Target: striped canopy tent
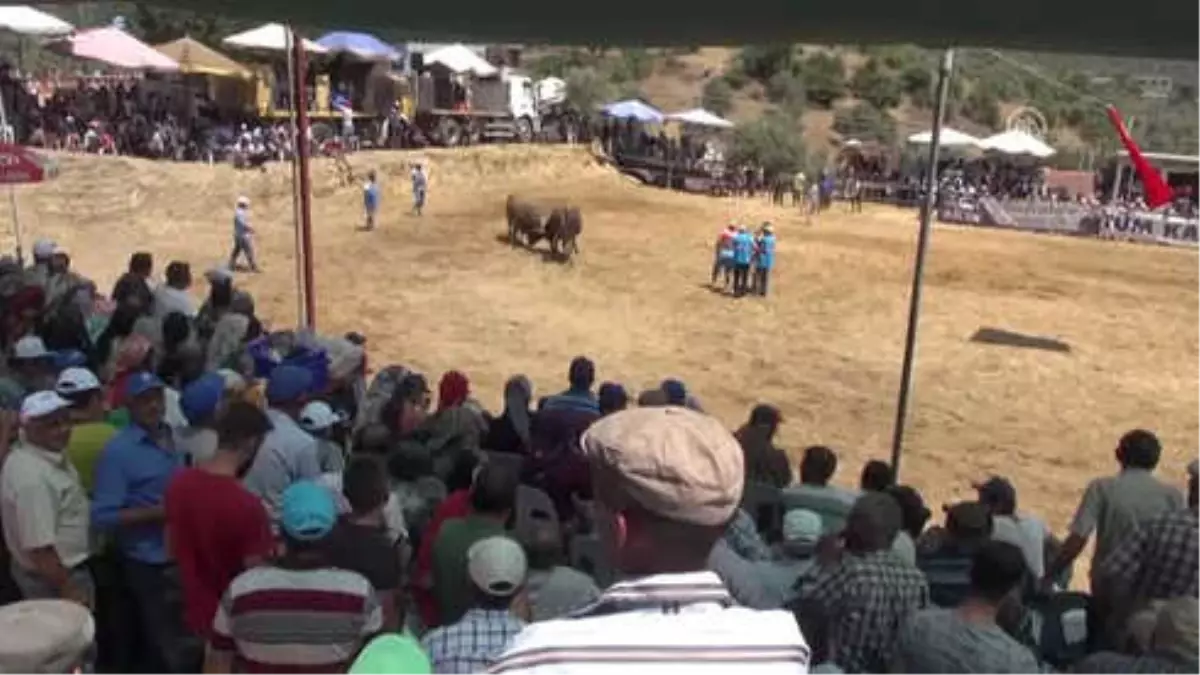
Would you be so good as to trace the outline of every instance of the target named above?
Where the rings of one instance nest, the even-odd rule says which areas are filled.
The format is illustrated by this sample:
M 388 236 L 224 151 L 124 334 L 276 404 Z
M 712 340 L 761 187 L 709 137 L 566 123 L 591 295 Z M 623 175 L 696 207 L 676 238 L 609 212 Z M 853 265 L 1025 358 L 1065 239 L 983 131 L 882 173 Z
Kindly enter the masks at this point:
M 245 79 L 252 77 L 251 71 L 240 63 L 192 38 L 185 37 L 156 46 L 155 49 L 178 63 L 180 73 L 188 74 Z

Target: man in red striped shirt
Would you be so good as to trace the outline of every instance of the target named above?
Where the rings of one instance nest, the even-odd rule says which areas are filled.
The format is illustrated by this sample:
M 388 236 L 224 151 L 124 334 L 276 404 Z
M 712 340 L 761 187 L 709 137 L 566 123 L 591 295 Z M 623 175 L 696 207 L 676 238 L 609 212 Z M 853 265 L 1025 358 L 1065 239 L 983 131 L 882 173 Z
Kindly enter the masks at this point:
M 369 581 L 358 573 L 329 567 L 321 547 L 339 518 L 330 490 L 314 482 L 300 481 L 287 488 L 281 496 L 280 525 L 287 552 L 275 564 L 249 569 L 234 579 L 218 606 L 206 657 L 205 672 L 229 672 L 316 673 L 345 672 L 364 642 L 383 629 L 383 613 Z

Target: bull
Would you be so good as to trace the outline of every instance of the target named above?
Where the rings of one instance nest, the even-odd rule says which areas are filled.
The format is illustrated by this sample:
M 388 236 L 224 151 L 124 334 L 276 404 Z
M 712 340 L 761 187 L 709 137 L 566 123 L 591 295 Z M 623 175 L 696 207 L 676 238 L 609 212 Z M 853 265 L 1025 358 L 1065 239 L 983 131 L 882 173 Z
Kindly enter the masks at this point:
M 551 253 L 556 256 L 569 260 L 573 255 L 579 253 L 578 238 L 582 230 L 582 216 L 579 208 L 572 206 L 564 206 L 553 209 L 546 221 L 544 231 L 550 245 Z
M 535 205 L 511 194 L 506 199 L 506 212 L 509 242 L 513 247 L 522 242 L 526 247 L 532 246 L 545 236 L 541 214 Z

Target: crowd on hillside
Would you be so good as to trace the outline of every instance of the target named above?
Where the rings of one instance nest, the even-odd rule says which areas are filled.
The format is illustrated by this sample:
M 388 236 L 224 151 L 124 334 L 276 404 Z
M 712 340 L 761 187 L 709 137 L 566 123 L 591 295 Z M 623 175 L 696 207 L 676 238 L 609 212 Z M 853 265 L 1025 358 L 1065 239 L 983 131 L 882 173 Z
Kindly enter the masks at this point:
M 774 439 L 784 421 L 777 407 L 760 403 L 734 433 L 704 411 L 698 393 L 676 378 L 634 395 L 617 382 L 596 382 L 603 366 L 579 356 L 566 368 L 566 389 L 514 375 L 504 386 L 502 410 L 487 411 L 462 372 L 450 370 L 435 379 L 399 365 L 377 368 L 368 387 L 368 339 L 272 330 L 227 269 L 208 270 L 206 293 L 197 295 L 188 263 L 173 260 L 159 281 L 153 256 L 139 251 L 107 296 L 71 267 L 69 253 L 42 239 L 30 267 L 0 260 L 0 346 L 5 356 L 0 382 L 0 505 L 4 547 L 0 576 L 0 670 L 7 672 L 126 672 L 593 673 L 627 667 L 660 672 L 1038 672 L 1197 672 L 1197 468 L 1189 466 L 1187 498 L 1155 475 L 1162 449 L 1153 432 L 1133 430 L 1116 441 L 1116 471 L 1084 485 L 1076 515 L 1061 539 L 1021 504 L 1013 482 L 995 475 L 974 486 L 978 496 L 937 510 L 879 460 L 863 466 L 856 490 L 834 484 L 839 454 L 820 444 L 803 450 L 795 467 Z M 1070 569 L 1089 541 L 1095 541 L 1089 595 L 1065 590 Z

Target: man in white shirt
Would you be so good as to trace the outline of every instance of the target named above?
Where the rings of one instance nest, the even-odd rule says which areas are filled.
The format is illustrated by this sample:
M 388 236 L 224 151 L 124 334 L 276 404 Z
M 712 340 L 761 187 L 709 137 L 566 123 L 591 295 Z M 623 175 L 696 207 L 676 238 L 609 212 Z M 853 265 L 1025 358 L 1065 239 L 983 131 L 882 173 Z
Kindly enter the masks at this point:
M 180 313 L 190 318 L 194 318 L 197 313 L 195 302 L 188 291 L 192 283 L 192 277 L 189 264 L 181 261 L 173 261 L 167 266 L 165 274 L 166 283 L 156 288 L 154 292 L 153 315 L 160 320 L 172 313 Z
M 94 584 L 85 564 L 90 554 L 89 521 L 90 504 L 78 473 L 64 453 L 71 435 L 70 402 L 52 391 L 38 391 L 23 400 L 21 411 L 22 439 L 13 448 L 0 473 L 0 500 L 5 544 L 12 555 L 13 578 L 27 599 L 63 598 L 91 607 L 94 602 Z
M 737 606 L 723 582 L 705 567 L 714 544 L 721 538 L 740 501 L 744 478 L 744 462 L 740 445 L 718 420 L 682 407 L 650 407 L 618 412 L 594 423 L 579 442 L 590 463 L 599 534 L 609 560 L 625 579 L 606 590 L 595 603 L 562 619 L 533 624 L 520 633 L 491 669 L 492 673 L 607 673 L 619 670 L 696 675 L 736 672 L 740 675 L 808 672 L 810 651 L 793 617 L 784 611 L 759 611 Z

